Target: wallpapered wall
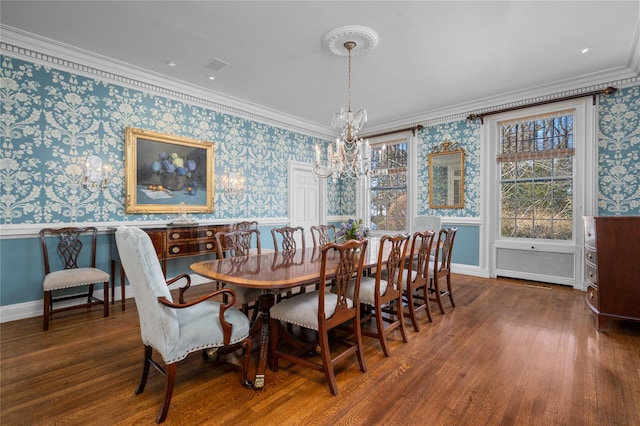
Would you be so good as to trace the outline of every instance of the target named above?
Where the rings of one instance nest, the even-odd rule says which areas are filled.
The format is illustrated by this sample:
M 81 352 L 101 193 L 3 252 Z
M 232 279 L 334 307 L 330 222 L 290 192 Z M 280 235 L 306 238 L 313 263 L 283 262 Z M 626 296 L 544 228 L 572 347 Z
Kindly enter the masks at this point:
M 2 153 L 0 157 L 2 192 L 0 199 L 1 223 L 12 224 L 121 221 L 126 220 L 165 220 L 176 216 L 152 214 L 124 215 L 124 131 L 127 126 L 202 140 L 215 142 L 215 210 L 213 214 L 194 216 L 214 219 L 287 217 L 287 183 L 288 161 L 293 160 L 311 163 L 314 159 L 316 143 L 324 147 L 327 141 L 166 98 L 8 57 L 2 56 L 0 95 L 2 104 Z M 81 181 L 85 157 L 94 152 L 113 168 L 107 190 L 91 193 L 82 188 Z M 241 196 L 233 197 L 225 191 L 221 177 L 230 170 L 242 171 L 246 179 L 246 190 Z M 328 182 L 329 215 L 344 215 L 345 201 L 337 202 L 339 186 Z
M 640 85 L 618 91 L 612 95 L 600 97 L 598 157 L 598 215 L 640 215 Z
M 417 215 L 438 215 L 444 217 L 479 217 L 480 173 L 480 148 L 479 144 L 480 136 L 480 123 L 476 121 L 472 122 L 464 120 L 434 125 L 423 128 L 418 134 L 419 141 L 418 150 L 418 168 L 417 172 L 418 182 L 417 194 L 418 198 Z M 428 156 L 432 149 L 445 141 L 457 142 L 465 151 L 464 164 L 464 209 L 429 209 L 429 173 Z

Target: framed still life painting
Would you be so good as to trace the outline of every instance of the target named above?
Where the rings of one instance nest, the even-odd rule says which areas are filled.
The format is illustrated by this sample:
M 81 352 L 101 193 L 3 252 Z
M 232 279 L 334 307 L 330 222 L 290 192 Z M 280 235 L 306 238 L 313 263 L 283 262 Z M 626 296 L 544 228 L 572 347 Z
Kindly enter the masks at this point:
M 125 132 L 125 213 L 200 213 L 213 212 L 214 186 L 214 143 L 138 129 L 128 127 Z

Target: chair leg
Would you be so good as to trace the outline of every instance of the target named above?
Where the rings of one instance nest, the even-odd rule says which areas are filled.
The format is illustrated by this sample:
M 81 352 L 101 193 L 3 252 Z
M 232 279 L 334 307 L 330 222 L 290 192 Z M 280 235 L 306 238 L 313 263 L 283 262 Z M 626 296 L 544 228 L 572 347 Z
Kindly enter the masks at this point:
M 425 285 L 423 286 L 422 287 L 423 297 L 425 309 L 429 322 L 433 322 L 432 313 L 429 302 L 429 298 L 427 286 Z
M 434 279 L 431 279 L 431 282 L 430 287 L 433 291 L 435 296 L 435 298 L 430 298 L 430 300 L 435 301 L 436 301 L 442 314 L 445 314 L 445 312 L 442 304 L 441 295 L 439 287 L 438 281 Z
M 338 389 L 331 356 L 328 337 L 327 331 L 324 330 L 318 334 L 319 340 L 322 361 L 324 369 L 325 376 L 329 386 L 330 391 L 332 395 L 336 395 L 339 393 Z
M 414 302 L 413 293 L 412 289 L 408 288 L 406 292 L 407 302 L 409 314 L 413 327 L 415 332 L 419 332 L 420 328 L 417 321 Z M 402 309 L 402 305 L 400 305 L 399 309 Z
M 163 403 L 161 408 L 157 415 L 156 419 L 156 423 L 162 423 L 166 418 L 170 404 L 171 400 L 176 377 L 177 363 L 173 363 L 166 366 L 166 379 L 165 394 Z
M 103 304 L 104 310 L 104 317 L 108 317 L 109 315 L 109 282 L 105 282 L 103 283 L 104 289 L 104 300 Z
M 361 321 L 359 313 L 354 320 L 353 330 L 354 332 L 354 338 L 357 345 L 357 356 L 360 367 L 361 372 L 365 373 L 367 370 L 364 354 L 364 350 L 362 338 L 361 325 Z
M 452 306 L 455 307 L 455 305 L 452 293 L 451 284 L 451 276 L 449 273 L 447 276 L 447 285 L 448 293 Z
M 43 331 L 47 331 L 49 327 L 50 312 L 51 302 L 51 291 L 45 291 L 44 294 L 43 318 Z
M 387 341 L 384 326 L 384 321 L 382 315 L 382 311 L 380 306 L 375 306 L 375 317 L 377 329 L 377 333 L 384 355 L 388 357 L 390 356 L 390 352 Z
M 404 315 L 402 303 L 402 293 L 400 290 L 398 297 L 398 299 L 396 299 L 397 307 L 397 319 L 399 322 L 399 326 L 403 340 L 403 342 L 407 343 L 408 342 L 408 338 L 405 325 L 404 322 Z
M 138 386 L 135 392 L 136 396 L 137 395 L 143 392 L 146 384 L 147 378 L 149 373 L 149 369 L 151 361 L 152 351 L 152 346 L 145 346 L 144 351 L 144 355 L 143 370 Z
M 88 295 L 87 303 L 89 304 L 90 303 L 93 301 L 93 296 L 94 284 L 90 284 L 89 286 Z
M 244 359 L 243 368 L 242 379 L 242 383 L 245 388 L 253 388 L 253 382 L 248 379 L 248 374 L 249 360 L 252 348 L 252 337 L 247 337 L 242 343 Z

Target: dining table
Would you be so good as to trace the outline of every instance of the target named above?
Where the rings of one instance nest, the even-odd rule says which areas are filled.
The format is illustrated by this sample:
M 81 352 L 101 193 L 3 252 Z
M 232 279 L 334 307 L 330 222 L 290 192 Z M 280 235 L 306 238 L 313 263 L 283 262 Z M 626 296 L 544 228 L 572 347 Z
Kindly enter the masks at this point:
M 270 329 L 270 309 L 275 304 L 276 294 L 300 286 L 315 284 L 319 282 L 321 266 L 321 246 L 311 248 L 301 248 L 289 251 L 265 252 L 258 254 L 202 261 L 191 264 L 190 267 L 193 272 L 223 284 L 232 284 L 244 287 L 262 289 L 258 302 L 259 316 L 252 325 L 251 334 L 255 336 L 259 333 L 260 337 L 260 349 L 258 366 L 254 383 L 254 388 L 259 389 L 263 388 L 268 356 Z M 377 265 L 380 246 L 380 238 L 369 238 L 368 245 L 364 253 L 363 269 L 369 269 Z M 327 278 L 331 278 L 335 273 L 339 261 L 338 256 L 329 251 L 327 255 Z M 386 244 L 385 250 L 391 246 Z

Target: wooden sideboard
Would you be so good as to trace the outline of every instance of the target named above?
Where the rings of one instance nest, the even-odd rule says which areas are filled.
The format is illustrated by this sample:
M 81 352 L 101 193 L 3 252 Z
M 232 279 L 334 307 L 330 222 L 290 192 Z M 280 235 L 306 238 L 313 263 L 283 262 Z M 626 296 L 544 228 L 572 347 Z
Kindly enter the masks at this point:
M 589 284 L 586 297 L 588 305 L 596 315 L 596 326 L 599 331 L 608 331 L 608 320 L 613 319 L 640 321 L 640 216 L 613 216 L 611 217 L 584 217 L 585 235 L 585 274 Z
M 177 226 L 169 225 L 162 227 L 142 228 L 150 237 L 163 270 L 166 277 L 167 261 L 171 259 L 209 254 L 215 255 L 217 251 L 215 239 L 215 234 L 219 232 L 226 232 L 232 230 L 233 225 L 226 224 L 222 225 L 183 225 Z M 112 304 L 115 300 L 115 278 L 116 264 L 120 263 L 120 278 L 122 311 L 125 309 L 125 274 L 120 262 L 120 259 L 114 237 L 112 238 L 111 247 L 111 280 Z

